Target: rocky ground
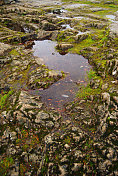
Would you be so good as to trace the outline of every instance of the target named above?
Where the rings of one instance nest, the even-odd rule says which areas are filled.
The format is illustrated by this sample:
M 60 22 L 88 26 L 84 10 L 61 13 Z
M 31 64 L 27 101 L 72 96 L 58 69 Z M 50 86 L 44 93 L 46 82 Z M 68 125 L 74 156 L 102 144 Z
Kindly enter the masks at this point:
M 0 98 L 0 175 L 19 176 L 53 176 L 59 175 L 64 176 L 74 175 L 91 176 L 118 176 L 118 170 L 117 157 L 118 153 L 118 141 L 117 137 L 118 133 L 118 76 L 118 33 L 117 29 L 118 21 L 118 1 L 97 0 L 65 1 L 29 1 L 22 0 L 19 2 L 6 0 L 4 6 L 4 1 L 2 0 L 0 5 Z M 61 71 L 49 70 L 41 58 L 35 57 L 31 49 L 35 40 L 42 40 L 46 39 L 54 40 L 58 42 L 57 48 L 61 54 L 68 52 L 75 53 L 83 55 L 93 67 L 88 76 L 89 81 L 87 86 L 80 89 L 74 102 L 65 105 L 65 111 L 61 113 L 57 112 L 54 108 L 50 109 L 42 102 L 40 97 L 31 95 L 28 90 L 46 88 L 66 75 Z

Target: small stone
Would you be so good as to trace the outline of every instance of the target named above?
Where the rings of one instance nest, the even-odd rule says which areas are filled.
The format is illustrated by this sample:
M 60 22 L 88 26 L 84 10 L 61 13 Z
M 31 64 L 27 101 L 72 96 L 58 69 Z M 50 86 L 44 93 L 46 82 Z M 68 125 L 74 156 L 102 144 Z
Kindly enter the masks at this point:
M 67 149 L 70 149 L 70 146 L 67 144 L 66 144 L 63 146 Z
M 64 50 L 62 51 L 67 50 L 73 47 L 73 45 L 72 44 L 64 43 L 60 43 L 62 44 L 58 44 L 57 47 L 59 49 Z
M 101 94 L 101 98 L 103 102 L 107 103 L 109 106 L 110 102 L 110 94 L 106 92 L 105 92 Z

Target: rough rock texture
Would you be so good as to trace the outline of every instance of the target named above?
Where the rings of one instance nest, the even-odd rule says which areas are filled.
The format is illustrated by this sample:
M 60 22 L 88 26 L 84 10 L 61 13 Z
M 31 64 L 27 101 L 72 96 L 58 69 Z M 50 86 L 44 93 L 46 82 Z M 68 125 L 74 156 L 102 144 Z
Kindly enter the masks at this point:
M 90 0 L 90 5 L 82 5 L 82 3 L 88 3 L 88 1 L 81 2 L 76 9 L 76 0 L 72 10 L 67 11 L 62 7 L 73 6 L 72 2 L 67 2 L 61 7 L 60 1 L 55 1 L 21 0 L 21 2 L 16 4 L 12 3 L 10 5 L 0 6 L 0 85 L 0 175 L 19 176 L 40 176 L 59 176 L 75 176 L 73 175 L 82 176 L 106 176 L 117 176 L 118 143 L 117 139 L 118 131 L 118 52 L 117 50 L 118 44 L 116 34 L 110 30 L 110 24 L 117 27 L 117 12 L 114 13 L 118 5 L 117 1 L 102 1 Z M 33 56 L 31 48 L 37 38 L 37 40 L 51 39 L 57 41 L 60 50 L 64 54 L 70 50 L 75 53 L 83 55 L 88 60 L 95 70 L 88 73 L 88 85 L 85 87 L 79 83 L 79 88 L 77 96 L 74 101 L 64 105 L 63 109 L 50 109 L 41 101 L 41 97 L 36 93 L 41 90 L 47 88 L 56 81 L 63 77 L 63 72 L 48 69 L 41 58 Z M 105 9 L 109 9 L 115 19 L 107 19 L 106 16 L 109 11 Z M 1 0 L 0 5 L 3 5 L 3 1 Z M 56 6 L 48 7 L 52 4 Z M 108 22 L 112 20 L 112 24 Z

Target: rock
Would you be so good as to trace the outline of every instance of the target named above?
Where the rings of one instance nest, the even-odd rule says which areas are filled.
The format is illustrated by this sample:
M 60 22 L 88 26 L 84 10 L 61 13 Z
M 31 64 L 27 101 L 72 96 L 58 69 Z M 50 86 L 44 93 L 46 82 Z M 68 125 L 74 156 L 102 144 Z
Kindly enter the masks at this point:
M 38 65 L 44 65 L 44 63 L 43 59 L 40 58 L 35 56 L 35 60 Z
M 64 169 L 64 167 L 59 165 L 59 169 L 61 173 L 61 175 L 59 176 L 67 176 L 67 171 L 65 167 Z
M 38 36 L 37 37 L 39 40 L 50 39 L 50 38 L 52 35 L 53 31 L 47 31 L 41 30 L 38 32 Z
M 62 72 L 60 71 L 54 70 L 50 70 L 48 73 L 48 77 L 51 77 L 57 79 L 57 78 L 61 78 L 62 76 Z
M 53 143 L 53 139 L 52 136 L 48 135 L 47 136 L 46 135 L 44 139 L 46 144 L 52 144 Z
M 113 96 L 113 99 L 118 106 L 118 96 Z
M 31 176 L 33 174 L 31 172 L 27 172 L 26 171 L 25 176 Z
M 67 144 L 66 144 L 63 146 L 67 149 L 70 149 L 70 146 Z
M 47 123 L 46 121 L 46 125 L 48 128 L 52 128 L 54 125 L 54 123 L 52 121 L 48 121 Z
M 12 46 L 8 45 L 9 44 L 0 43 L 0 57 L 5 55 L 6 54 L 12 49 Z M 2 58 L 0 58 L 0 59 L 1 59 Z
M 72 38 L 77 42 L 77 43 L 82 41 L 86 39 L 87 38 L 89 34 L 88 33 L 90 32 L 86 32 L 83 34 L 79 34 Z
M 35 44 L 34 41 L 26 41 L 24 45 L 25 47 L 25 49 L 33 48 L 31 47 Z
M 90 83 L 91 88 L 96 89 L 100 87 L 100 80 L 91 80 Z
M 74 163 L 74 168 L 73 166 L 72 171 L 76 172 L 82 167 L 82 163 Z
M 83 157 L 83 155 L 81 151 L 80 150 L 76 150 L 75 153 L 75 155 L 74 156 L 78 159 Z
M 106 160 L 106 161 L 103 162 L 105 163 L 99 163 L 99 169 L 102 171 L 104 171 L 109 168 L 110 165 L 111 167 L 112 163 L 110 160 Z
M 95 7 L 97 8 L 91 8 L 89 9 L 93 12 L 103 11 L 107 9 L 103 8 Z
M 7 150 L 7 154 L 10 155 L 15 155 L 16 153 L 16 149 L 12 147 L 9 147 Z
M 63 43 L 61 43 L 57 45 L 57 48 L 63 51 L 67 50 L 73 47 L 73 44 Z
M 110 94 L 106 92 L 105 92 L 101 94 L 101 97 L 102 101 L 109 105 L 110 103 Z
M 35 122 L 38 123 L 42 122 L 41 121 L 41 120 L 45 120 L 49 119 L 49 114 L 42 111 L 40 111 L 36 116 Z
M 56 25 L 49 22 L 45 20 L 43 21 L 42 22 L 42 29 L 46 31 L 51 31 L 59 29 L 58 28 Z
M 111 73 L 113 77 L 118 78 L 118 60 L 117 59 L 114 59 L 107 61 L 106 67 L 107 65 L 107 71 L 110 75 Z
M 35 163 L 39 162 L 39 158 L 38 155 L 34 154 L 30 154 L 29 156 L 29 160 L 34 163 Z
M 104 1 L 104 4 L 114 4 L 116 2 L 112 1 Z
M 1 0 L 0 3 L 0 5 L 9 4 L 10 4 L 16 1 L 17 0 Z
M 101 131 L 103 135 L 105 133 L 107 128 L 107 124 L 106 123 L 102 123 L 101 126 Z
M 109 159 L 113 159 L 114 155 L 115 152 L 113 148 L 110 147 L 108 150 L 107 158 Z
M 104 84 L 102 84 L 102 90 L 109 88 L 108 87 L 108 83 Z

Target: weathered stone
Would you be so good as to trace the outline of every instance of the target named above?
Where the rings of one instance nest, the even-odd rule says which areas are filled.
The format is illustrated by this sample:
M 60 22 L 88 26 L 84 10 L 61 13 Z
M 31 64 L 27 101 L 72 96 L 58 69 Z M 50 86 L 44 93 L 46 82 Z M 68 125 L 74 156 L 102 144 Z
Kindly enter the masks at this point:
M 42 29 L 48 31 L 52 31 L 58 29 L 58 27 L 54 24 L 47 22 L 49 21 L 44 20 L 43 22 L 42 20 Z
M 41 120 L 45 120 L 49 119 L 49 114 L 42 111 L 40 111 L 37 115 L 35 121 L 36 123 L 40 123 Z
M 46 126 L 50 128 L 51 128 L 55 125 L 54 124 L 52 121 L 48 121 L 47 123 L 46 121 Z
M 110 102 L 110 94 L 106 92 L 105 92 L 101 94 L 101 98 L 103 102 L 107 103 L 109 106 Z
M 113 99 L 118 106 L 118 96 L 113 96 Z
M 62 76 L 62 72 L 60 71 L 54 70 L 50 70 L 48 73 L 49 78 L 50 77 L 57 78 L 61 78 Z
M 63 146 L 67 149 L 70 149 L 70 146 L 67 144 L 66 144 Z
M 38 155 L 34 154 L 30 154 L 29 156 L 29 160 L 34 163 L 38 163 L 39 161 Z
M 73 47 L 73 44 L 63 43 L 61 43 L 57 45 L 57 48 L 64 51 L 65 50 L 67 50 Z
M 76 172 L 82 167 L 82 163 L 74 163 L 74 168 L 73 166 L 72 171 Z
M 40 58 L 35 56 L 35 60 L 38 65 L 44 65 L 44 63 L 43 59 Z
M 5 55 L 6 54 L 12 49 L 12 46 L 8 45 L 9 44 L 0 43 L 0 57 Z M 0 59 L 1 59 L 2 58 L 0 58 Z

